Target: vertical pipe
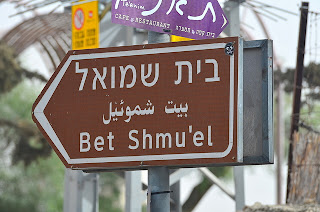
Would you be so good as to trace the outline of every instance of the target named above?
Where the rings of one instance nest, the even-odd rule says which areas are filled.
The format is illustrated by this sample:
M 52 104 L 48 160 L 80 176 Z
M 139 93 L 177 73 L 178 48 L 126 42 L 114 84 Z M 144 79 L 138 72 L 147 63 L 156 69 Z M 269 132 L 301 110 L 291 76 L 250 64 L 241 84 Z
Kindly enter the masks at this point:
M 169 171 L 168 167 L 154 167 L 148 169 L 148 184 L 149 188 L 148 189 L 149 195 L 151 195 L 151 201 L 149 202 L 148 203 L 150 207 L 151 212 L 170 212 L 170 203 L 169 180 Z M 148 34 L 148 42 L 149 44 L 154 43 L 159 43 L 170 42 L 170 37 L 169 35 L 151 31 L 149 31 Z
M 170 188 L 172 192 L 171 194 L 171 198 L 173 202 L 171 206 L 171 211 L 174 212 L 182 212 L 182 207 L 180 199 L 180 179 L 179 181 L 172 185 Z
M 148 42 L 149 44 L 158 43 L 163 43 L 170 42 L 170 35 L 156 32 L 150 31 L 148 33 Z
M 93 207 L 93 212 L 99 212 L 99 176 L 101 176 L 97 173 L 94 173 L 93 178 L 94 183 L 93 184 L 94 188 L 93 192 L 94 197 L 93 200 L 94 198 Z
M 147 203 L 150 204 L 150 211 L 153 212 L 170 212 L 170 201 L 169 180 L 169 171 L 168 167 L 154 167 L 148 169 L 148 192 L 150 192 L 151 197 L 151 201 Z
M 182 206 L 180 200 L 180 180 L 170 186 L 171 192 L 172 190 L 171 196 L 172 204 L 170 205 L 171 209 L 171 212 L 182 212 Z M 170 170 L 171 175 L 175 170 Z
M 230 24 L 226 27 L 225 32 L 228 36 L 240 36 L 240 11 L 239 7 L 240 5 L 240 1 L 238 0 L 230 0 L 226 2 L 225 1 L 224 8 L 225 13 L 229 20 Z M 245 205 L 244 181 L 244 167 L 240 166 L 235 166 L 233 169 L 234 177 L 235 189 L 235 193 L 236 211 L 242 211 Z
M 129 46 L 133 45 L 133 39 L 134 33 L 134 29 L 131 27 L 126 26 L 126 45 Z
M 126 200 L 125 211 L 128 212 L 141 212 L 142 208 L 141 193 L 141 185 L 142 187 L 141 180 L 141 171 L 126 171 L 125 173 L 126 189 L 125 194 L 126 192 Z
M 237 212 L 243 211 L 243 209 L 245 205 L 244 179 L 244 168 L 241 166 L 237 166 L 233 168 L 234 177 L 235 189 L 235 196 L 236 208 L 236 212 Z
M 288 204 L 288 198 L 290 190 L 291 177 L 290 176 L 291 172 L 292 160 L 293 154 L 292 156 L 293 144 L 293 134 L 298 131 L 299 127 L 300 112 L 301 96 L 301 91 L 303 75 L 304 63 L 305 45 L 307 25 L 309 2 L 302 2 L 300 17 L 299 36 L 298 40 L 297 57 L 294 84 L 293 110 L 291 120 L 290 142 L 289 147 L 288 166 L 287 189 L 287 197 L 286 201 Z
M 76 179 L 77 191 L 77 203 L 75 204 L 77 208 L 76 212 L 83 212 L 83 203 L 82 205 L 83 199 L 83 193 L 84 183 L 83 174 L 81 170 L 73 170 L 77 172 L 76 175 L 77 175 Z
M 284 154 L 283 146 L 285 138 L 285 131 L 283 113 L 284 101 L 283 103 L 284 95 L 284 86 L 280 81 L 277 90 L 277 101 L 278 99 L 277 106 L 277 140 L 276 144 L 277 160 L 276 164 L 277 174 L 276 178 L 277 186 L 277 204 L 284 204 L 282 196 L 283 194 L 282 183 L 283 185 L 282 176 L 282 167 L 283 162 Z
M 127 212 L 141 212 L 142 209 L 142 205 L 140 197 L 141 197 L 141 171 L 126 171 L 125 174 L 125 189 L 126 187 L 125 194 L 126 199 L 125 210 Z M 134 30 L 132 27 L 126 27 L 126 40 L 125 45 L 129 46 L 133 44 L 133 40 Z
M 227 26 L 224 31 L 228 36 L 239 36 L 240 34 L 240 12 L 239 10 L 240 2 L 236 0 L 230 0 L 224 3 L 224 11 L 229 20 L 229 24 Z

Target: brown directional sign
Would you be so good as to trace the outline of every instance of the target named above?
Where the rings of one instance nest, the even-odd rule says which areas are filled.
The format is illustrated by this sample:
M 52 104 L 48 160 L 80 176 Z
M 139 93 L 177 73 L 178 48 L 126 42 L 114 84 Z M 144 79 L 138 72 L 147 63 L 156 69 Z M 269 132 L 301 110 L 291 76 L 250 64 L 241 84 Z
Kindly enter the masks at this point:
M 33 119 L 66 167 L 77 169 L 141 169 L 151 166 L 169 166 L 182 167 L 215 164 L 234 164 L 242 161 L 242 143 L 241 136 L 242 132 L 237 122 L 241 121 L 242 107 L 241 86 L 242 72 L 242 38 L 233 38 L 215 39 L 175 43 L 155 44 L 73 51 L 69 51 L 35 102 L 33 108 Z

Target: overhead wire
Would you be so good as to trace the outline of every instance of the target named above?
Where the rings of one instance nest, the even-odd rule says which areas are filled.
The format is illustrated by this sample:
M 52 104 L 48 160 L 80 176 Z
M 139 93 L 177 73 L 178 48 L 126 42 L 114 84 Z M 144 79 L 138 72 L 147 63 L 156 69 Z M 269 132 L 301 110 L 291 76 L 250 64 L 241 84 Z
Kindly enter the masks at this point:
M 241 24 L 253 30 L 254 30 L 256 29 L 252 26 L 244 22 L 241 22 Z
M 24 10 L 24 11 L 19 12 L 9 16 L 10 17 L 12 17 L 23 14 L 27 12 L 34 11 L 37 9 L 47 6 L 51 4 L 59 2 L 59 0 L 47 0 L 49 1 L 44 1 L 37 3 L 31 4 L 33 5 L 28 6 L 29 8 Z
M 23 2 L 19 1 L 15 7 L 15 8 L 23 6 L 27 8 L 28 7 L 30 7 L 29 3 L 30 5 L 31 2 L 38 1 L 36 0 L 28 0 L 30 1 Z
M 285 21 L 287 21 L 287 19 L 282 16 L 279 15 L 266 9 L 264 9 L 266 8 L 262 6 L 258 6 L 248 2 L 245 3 L 247 4 L 258 10 L 265 11 L 263 12 L 269 13 L 269 14 L 274 16 Z
M 253 5 L 246 2 L 244 2 L 245 4 L 243 5 L 246 5 L 255 12 L 273 21 L 277 22 L 278 20 L 275 18 L 269 15 L 264 13 L 265 12 L 258 11 L 256 7 Z
M 287 13 L 293 15 L 298 16 L 298 14 L 288 10 L 286 10 L 282 8 L 278 7 L 268 4 L 255 0 L 247 0 L 247 2 L 254 2 L 258 4 L 263 5 L 265 7 L 271 8 L 279 11 Z
M 54 13 L 57 9 L 61 7 L 61 6 L 60 2 L 56 7 L 51 10 L 48 14 L 50 14 Z

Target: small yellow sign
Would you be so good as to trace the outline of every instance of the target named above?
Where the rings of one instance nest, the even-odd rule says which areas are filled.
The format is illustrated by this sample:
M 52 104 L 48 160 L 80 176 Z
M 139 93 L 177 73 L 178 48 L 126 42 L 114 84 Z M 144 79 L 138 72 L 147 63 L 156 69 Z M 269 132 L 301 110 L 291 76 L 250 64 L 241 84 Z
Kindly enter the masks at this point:
M 72 5 L 72 49 L 76 50 L 83 49 L 90 49 L 99 47 L 99 22 L 98 5 L 98 1 L 93 1 L 77 2 Z
M 193 39 L 187 38 L 173 35 L 171 37 L 171 42 L 175 42 L 186 41 L 195 40 Z

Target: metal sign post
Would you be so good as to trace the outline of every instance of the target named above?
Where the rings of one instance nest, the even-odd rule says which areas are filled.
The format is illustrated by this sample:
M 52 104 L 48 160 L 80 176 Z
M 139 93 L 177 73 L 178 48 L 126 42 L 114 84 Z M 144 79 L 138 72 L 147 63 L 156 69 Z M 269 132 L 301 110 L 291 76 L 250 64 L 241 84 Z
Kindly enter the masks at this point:
M 87 174 L 77 170 L 65 169 L 64 203 L 63 212 L 97 212 L 99 209 L 98 204 L 99 196 L 98 186 L 99 174 Z M 98 1 L 94 0 L 92 1 L 73 2 L 71 7 L 72 29 L 72 49 L 82 49 L 99 48 L 99 20 Z
M 95 173 L 84 173 L 80 170 L 76 170 L 66 169 L 65 176 L 64 202 L 63 207 L 64 212 L 99 212 L 98 195 L 98 189 L 99 185 L 98 181 L 99 179 L 99 175 Z
M 170 188 L 169 183 L 169 168 L 167 167 L 156 167 L 152 168 L 148 168 L 148 195 L 150 195 L 151 196 L 148 208 L 149 208 L 151 212 L 169 212 L 170 210 L 170 195 L 171 191 L 168 189 Z
M 241 1 L 239 0 L 237 1 L 229 1 L 225 2 L 225 7 L 226 15 L 229 19 L 230 23 L 229 24 L 225 29 L 225 33 L 229 36 L 239 36 L 240 34 L 240 5 Z M 233 169 L 234 180 L 235 188 L 235 193 L 236 211 L 242 211 L 245 205 L 245 201 L 244 182 L 244 167 L 240 166 L 235 166 Z
M 169 182 L 169 168 L 167 167 L 155 167 L 153 168 L 149 168 L 148 171 L 148 191 L 150 196 L 151 196 L 148 208 L 150 211 L 155 212 L 166 212 L 170 211 L 170 194 L 169 187 L 170 189 Z M 161 43 L 170 42 L 170 37 L 169 35 L 151 31 L 149 31 L 148 36 L 148 42 L 149 44 L 156 43 Z

